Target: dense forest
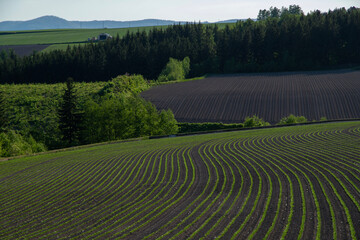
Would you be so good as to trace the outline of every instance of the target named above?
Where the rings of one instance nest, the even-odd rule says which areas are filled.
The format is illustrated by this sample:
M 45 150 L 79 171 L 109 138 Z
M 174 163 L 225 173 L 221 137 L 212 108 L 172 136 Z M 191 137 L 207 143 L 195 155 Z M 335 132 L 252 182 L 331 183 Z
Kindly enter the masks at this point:
M 260 10 L 257 21 L 250 20 L 240 21 L 234 25 L 221 29 L 216 25 L 206 25 L 199 23 L 190 23 L 183 25 L 174 25 L 164 29 L 154 29 L 148 33 L 143 32 L 129 33 L 122 38 L 116 37 L 112 40 L 100 43 L 95 43 L 69 48 L 65 51 L 55 51 L 48 53 L 35 53 L 30 56 L 20 58 L 12 52 L 0 54 L 0 83 L 52 83 L 63 82 L 70 76 L 77 80 L 86 82 L 107 81 L 113 77 L 127 73 L 134 74 L 141 74 L 148 79 L 157 79 L 170 57 L 176 59 L 183 59 L 188 56 L 191 62 L 189 76 L 198 76 L 207 73 L 231 73 L 240 72 L 308 70 L 360 63 L 360 9 L 355 7 L 348 9 L 337 9 L 324 13 L 315 10 L 306 15 L 302 12 L 300 7 L 293 5 L 288 8 L 264 10 Z

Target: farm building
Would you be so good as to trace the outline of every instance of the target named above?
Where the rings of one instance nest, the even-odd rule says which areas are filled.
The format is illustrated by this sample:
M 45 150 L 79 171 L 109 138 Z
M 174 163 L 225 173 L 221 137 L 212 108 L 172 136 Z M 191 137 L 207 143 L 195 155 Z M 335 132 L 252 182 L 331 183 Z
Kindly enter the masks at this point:
M 99 41 L 104 40 L 112 39 L 112 36 L 110 34 L 106 33 L 101 33 L 98 37 L 98 39 Z
M 101 33 L 98 37 L 94 37 L 88 38 L 89 43 L 91 41 L 95 42 L 96 41 L 102 41 L 110 39 L 112 39 L 112 36 L 110 34 L 106 33 Z

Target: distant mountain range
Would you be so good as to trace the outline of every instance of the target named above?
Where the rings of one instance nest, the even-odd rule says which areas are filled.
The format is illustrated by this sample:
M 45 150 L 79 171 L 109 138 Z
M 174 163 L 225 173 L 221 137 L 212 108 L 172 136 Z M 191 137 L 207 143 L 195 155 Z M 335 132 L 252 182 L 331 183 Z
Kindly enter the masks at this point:
M 123 28 L 134 27 L 157 26 L 164 25 L 183 24 L 187 22 L 183 21 L 177 21 L 154 19 L 149 19 L 134 21 L 108 21 L 110 20 L 102 21 L 68 21 L 64 19 L 54 16 L 44 16 L 32 20 L 26 21 L 6 21 L 0 22 L 0 31 L 8 31 L 31 30 L 56 29 L 86 29 L 109 28 Z M 234 19 L 230 20 L 217 22 L 220 23 L 229 23 L 238 21 L 238 19 Z M 208 23 L 207 21 L 202 23 Z

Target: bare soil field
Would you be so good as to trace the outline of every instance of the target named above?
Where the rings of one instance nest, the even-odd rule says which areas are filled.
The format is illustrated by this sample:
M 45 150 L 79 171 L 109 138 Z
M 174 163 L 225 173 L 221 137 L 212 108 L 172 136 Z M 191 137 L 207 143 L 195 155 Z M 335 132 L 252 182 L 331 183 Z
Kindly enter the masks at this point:
M 21 57 L 30 55 L 35 51 L 41 51 L 45 49 L 51 45 L 44 44 L 38 45 L 40 44 L 34 44 L 32 45 L 4 45 L 0 46 L 0 52 L 3 50 L 8 51 L 9 49 L 13 49 L 16 54 Z
M 0 239 L 7 239 L 206 239 L 360 239 L 360 145 L 360 122 L 346 122 L 236 132 L 151 140 L 107 145 L 54 155 L 14 160 L 2 163 L 0 169 Z
M 272 124 L 277 123 L 283 118 L 291 114 L 304 116 L 309 120 L 318 120 L 322 117 L 329 119 L 345 119 L 360 118 L 360 71 L 344 70 L 330 71 L 300 72 L 276 73 L 242 74 L 235 75 L 213 76 L 200 80 L 157 86 L 141 94 L 146 100 L 150 100 L 159 109 L 171 109 L 179 122 L 213 122 L 234 123 L 243 122 L 247 116 L 257 115 Z

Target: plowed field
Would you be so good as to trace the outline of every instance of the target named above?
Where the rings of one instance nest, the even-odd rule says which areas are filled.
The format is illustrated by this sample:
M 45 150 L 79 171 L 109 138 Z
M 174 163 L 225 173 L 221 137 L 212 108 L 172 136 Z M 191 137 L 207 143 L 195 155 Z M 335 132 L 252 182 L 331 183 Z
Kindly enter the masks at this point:
M 41 45 L 35 44 L 37 45 L 10 45 L 0 46 L 0 52 L 4 50 L 7 51 L 11 49 L 13 49 L 16 54 L 21 57 L 30 55 L 35 51 L 41 51 L 45 49 L 50 46 L 45 44 Z
M 57 238 L 118 239 L 264 239 L 360 239 L 360 122 L 337 123 L 245 131 L 151 140 L 106 145 L 65 152 L 0 162 L 0 239 L 53 239 Z
M 337 70 L 337 71 L 278 73 L 229 75 L 225 76 L 215 76 L 200 80 L 159 86 L 142 93 L 143 98 L 154 103 L 158 109 L 171 109 L 179 122 L 213 122 L 234 123 L 243 122 L 246 116 L 256 115 L 273 124 L 277 123 L 283 118 L 291 114 L 304 116 L 309 120 L 318 120 L 322 117 L 329 119 L 345 119 L 360 118 L 360 71 Z

